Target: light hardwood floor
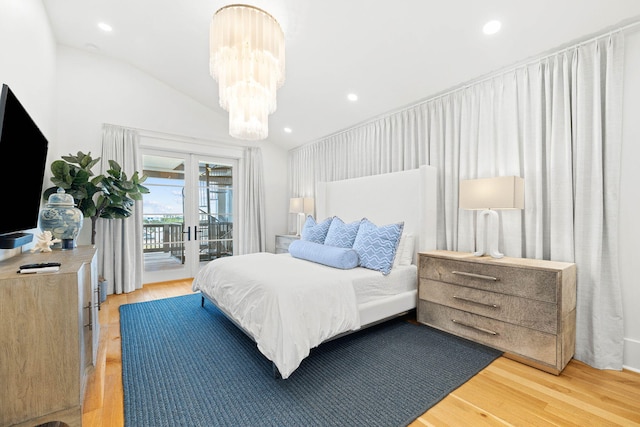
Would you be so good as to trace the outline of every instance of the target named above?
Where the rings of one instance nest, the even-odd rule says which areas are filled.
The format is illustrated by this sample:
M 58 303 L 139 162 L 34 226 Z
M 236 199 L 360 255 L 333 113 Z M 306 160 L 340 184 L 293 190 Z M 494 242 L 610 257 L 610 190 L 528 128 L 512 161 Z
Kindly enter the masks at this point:
M 615 371 L 597 370 L 573 359 L 558 377 L 505 358 L 500 357 L 476 376 L 448 396 L 412 423 L 409 427 L 439 426 L 640 426 L 640 374 L 628 371 Z M 110 295 L 99 311 L 101 327 L 97 366 L 88 381 L 83 410 L 83 426 L 123 426 L 123 392 L 121 372 L 121 358 L 119 312 L 119 305 L 182 295 L 191 293 L 191 280 L 147 284 L 142 289 L 128 294 Z

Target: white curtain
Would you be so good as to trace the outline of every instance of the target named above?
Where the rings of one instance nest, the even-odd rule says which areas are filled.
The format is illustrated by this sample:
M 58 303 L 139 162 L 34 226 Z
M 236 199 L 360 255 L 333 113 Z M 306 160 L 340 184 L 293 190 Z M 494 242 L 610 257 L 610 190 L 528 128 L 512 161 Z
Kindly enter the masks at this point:
M 127 293 L 142 288 L 143 258 L 142 235 L 143 235 L 142 202 L 136 201 L 132 216 L 125 219 L 99 219 L 97 225 L 96 244 L 98 248 L 99 270 L 108 284 L 108 293 Z M 118 162 L 129 179 L 137 171 L 142 172 L 142 164 L 138 153 L 139 143 L 139 137 L 137 131 L 116 126 L 104 124 L 103 127 L 101 164 L 101 173 L 105 173 L 109 167 L 109 159 Z
M 439 174 L 437 247 L 441 249 L 470 251 L 474 249 L 474 213 L 458 209 L 458 187 L 461 179 L 514 175 L 523 177 L 525 182 L 525 209 L 521 211 L 501 211 L 500 249 L 508 256 L 573 262 L 577 263 L 578 283 L 576 358 L 598 368 L 622 369 L 623 331 L 621 293 L 617 267 L 617 223 L 622 103 L 623 35 L 612 34 L 536 60 L 509 71 L 501 73 L 292 151 L 289 156 L 289 194 L 315 194 L 315 183 L 417 168 L 424 164 L 436 166 Z
M 242 191 L 239 204 L 239 220 L 238 247 L 237 254 L 246 254 L 265 251 L 266 245 L 265 211 L 264 198 L 264 175 L 261 149 L 258 147 L 245 147 L 242 165 Z

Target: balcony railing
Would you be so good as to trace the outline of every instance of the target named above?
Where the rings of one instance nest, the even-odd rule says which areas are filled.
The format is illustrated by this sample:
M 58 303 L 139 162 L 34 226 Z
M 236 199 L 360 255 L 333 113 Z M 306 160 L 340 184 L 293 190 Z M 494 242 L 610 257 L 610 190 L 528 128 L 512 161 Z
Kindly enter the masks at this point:
M 143 226 L 143 253 L 164 252 L 184 263 L 184 241 L 187 237 L 183 232 L 183 225 L 180 223 L 145 223 Z M 229 256 L 233 254 L 233 222 L 202 222 L 198 227 L 199 251 L 199 255 L 200 261 L 208 261 L 225 256 Z

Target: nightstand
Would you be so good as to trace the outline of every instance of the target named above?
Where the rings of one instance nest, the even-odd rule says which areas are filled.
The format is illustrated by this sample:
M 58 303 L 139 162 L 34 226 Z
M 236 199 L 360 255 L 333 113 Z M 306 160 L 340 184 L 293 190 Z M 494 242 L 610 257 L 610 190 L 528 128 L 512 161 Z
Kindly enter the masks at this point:
M 275 246 L 275 254 L 283 253 L 287 253 L 289 245 L 294 241 L 300 239 L 300 235 L 276 235 Z
M 503 351 L 507 357 L 557 375 L 561 372 L 572 357 L 575 349 L 576 299 L 576 266 L 572 263 L 506 257 L 499 259 L 488 257 L 477 257 L 470 253 L 443 251 L 419 253 L 419 298 L 417 310 L 418 321 L 430 326 Z

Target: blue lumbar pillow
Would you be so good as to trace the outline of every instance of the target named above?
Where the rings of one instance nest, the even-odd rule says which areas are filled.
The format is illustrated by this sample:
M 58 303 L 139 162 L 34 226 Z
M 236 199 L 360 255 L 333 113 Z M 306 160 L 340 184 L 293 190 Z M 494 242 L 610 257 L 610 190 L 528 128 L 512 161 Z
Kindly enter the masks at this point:
M 346 224 L 337 216 L 332 220 L 325 239 L 324 244 L 327 245 L 345 248 L 352 248 L 356 236 L 361 222 L 361 220 Z
M 403 222 L 381 226 L 377 226 L 365 218 L 361 222 L 352 248 L 357 251 L 360 259 L 360 266 L 370 269 L 380 271 L 385 275 L 389 274 L 393 266 L 393 263 L 398 245 L 404 226 Z
M 313 242 L 323 244 L 325 240 L 328 231 L 333 218 L 330 217 L 319 223 L 316 222 L 313 216 L 309 215 L 306 220 L 304 224 L 303 228 L 301 232 L 301 240 Z
M 354 250 L 349 248 L 343 248 L 328 246 L 310 241 L 300 240 L 296 240 L 291 243 L 289 247 L 289 253 L 294 257 L 341 269 L 349 269 L 357 267 L 359 263 L 358 253 Z

